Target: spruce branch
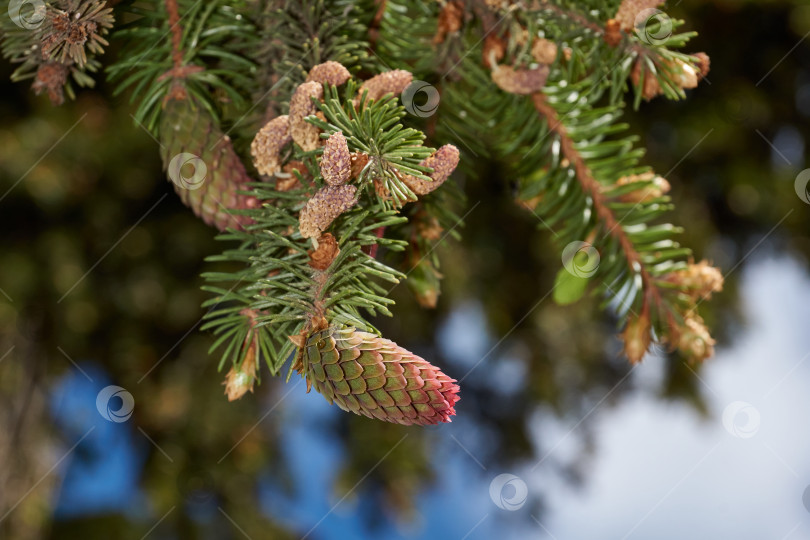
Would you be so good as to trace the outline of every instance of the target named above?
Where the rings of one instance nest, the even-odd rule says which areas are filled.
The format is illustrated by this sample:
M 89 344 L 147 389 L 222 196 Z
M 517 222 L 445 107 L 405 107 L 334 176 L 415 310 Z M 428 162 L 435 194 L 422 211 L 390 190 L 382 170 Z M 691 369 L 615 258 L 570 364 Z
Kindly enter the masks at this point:
M 616 6 L 598 2 L 537 2 L 474 2 L 474 9 L 481 26 L 466 21 L 467 37 L 458 33 L 452 39 L 465 42 L 471 50 L 456 62 L 454 80 L 444 88 L 437 133 L 441 137 L 463 132 L 471 133 L 475 150 L 485 155 L 492 150 L 519 175 L 518 201 L 541 217 L 545 228 L 552 228 L 562 245 L 586 246 L 582 251 L 602 259 L 599 266 L 576 275 L 562 268 L 555 284 L 555 300 L 566 304 L 582 297 L 589 283 L 605 299 L 604 306 L 617 314 L 626 345 L 625 353 L 632 362 L 639 361 L 653 339 L 677 347 L 689 358 L 701 359 L 711 352 L 711 339 L 694 312 L 683 283 L 685 273 L 693 274 L 700 265 L 691 264 L 691 252 L 674 241 L 679 229 L 668 224 L 653 223 L 672 207 L 666 195 L 670 184 L 638 163 L 643 151 L 634 146 L 635 138 L 621 135 L 627 126 L 621 123 L 622 98 L 629 78 L 636 90 L 635 103 L 658 94 L 678 99 L 697 82 L 695 67 L 702 56 L 687 56 L 673 49 L 682 47 L 692 34 L 672 32 L 658 40 L 645 40 L 643 29 L 654 33 L 659 27 L 639 28 L 635 17 L 644 6 L 620 7 L 622 22 L 616 25 Z M 403 48 L 431 46 L 434 66 L 441 53 L 435 43 L 430 44 L 418 30 L 396 42 Z M 571 257 L 562 254 L 565 265 L 587 265 L 591 258 L 575 251 Z M 722 286 L 714 271 L 704 277 L 703 288 L 718 290 Z M 682 23 L 667 19 L 673 31 Z M 687 333 L 692 341 L 680 339 Z
M 668 324 L 674 328 L 678 327 L 673 316 L 664 304 L 661 291 L 644 263 L 640 254 L 611 207 L 603 185 L 595 179 L 585 160 L 553 107 L 549 105 L 548 100 L 543 93 L 539 92 L 532 95 L 531 99 L 538 113 L 544 117 L 551 133 L 555 134 L 560 142 L 562 154 L 569 162 L 584 194 L 589 198 L 595 213 L 602 223 L 601 227 L 619 243 L 629 271 L 637 275 L 641 282 L 641 318 L 648 318 L 651 304 L 664 314 Z M 641 356 L 635 355 L 630 358 L 635 361 L 640 360 Z
M 206 289 L 216 294 L 204 326 L 219 336 L 214 346 L 221 347 L 233 366 L 226 383 L 229 397 L 243 395 L 253 380 L 242 366 L 252 369 L 256 352 L 276 374 L 296 350 L 287 378 L 296 370 L 307 379 L 307 384 L 346 410 L 402 424 L 423 424 L 449 420 L 458 389 L 450 379 L 424 361 L 378 336 L 368 317 L 391 314 L 387 285 L 397 285 L 406 275 L 376 259 L 378 247 L 390 252 L 406 250 L 408 241 L 384 233 L 398 230 L 409 218 L 401 213 L 405 204 L 440 186 L 455 167 L 458 151 L 451 145 L 437 151 L 423 146 L 424 134 L 401 124 L 406 110 L 396 100 L 410 74 L 389 71 L 360 83 L 347 79 L 336 65 L 313 65 L 306 78 L 324 80 L 304 82 L 292 91 L 288 114 L 271 119 L 258 133 L 251 148 L 258 169 L 264 171 L 267 182 L 253 185 L 253 193 L 264 205 L 244 212 L 253 222 L 226 237 L 243 241 L 239 249 L 226 251 L 218 260 L 232 263 L 247 262 L 248 267 L 229 273 L 208 273 Z M 345 357 L 321 367 L 322 344 L 336 335 L 349 335 Z M 425 365 L 422 379 L 403 380 L 394 371 L 384 390 L 378 386 L 378 376 L 393 369 L 405 374 L 398 362 L 407 355 L 409 365 Z M 356 367 L 357 355 L 371 354 L 364 365 L 371 366 L 378 353 L 364 353 L 374 346 L 384 356 L 390 353 L 390 366 L 369 367 L 368 378 L 357 378 L 368 370 Z M 410 190 L 407 183 L 418 180 L 432 189 Z M 328 82 L 332 77 L 336 73 L 343 90 Z
M 680 52 L 694 33 L 678 31 L 682 24 L 659 10 L 660 0 L 484 0 L 425 2 L 410 0 L 276 0 L 266 3 L 182 0 L 155 0 L 116 7 L 127 23 L 114 33 L 125 41 L 121 56 L 106 69 L 119 94 L 129 93 L 135 120 L 159 139 L 165 171 L 185 205 L 218 230 L 230 246 L 210 260 L 204 289 L 211 294 L 202 328 L 215 336 L 211 351 L 220 350 L 228 399 L 239 399 L 259 381 L 262 362 L 277 376 L 287 363 L 324 396 L 346 410 L 406 425 L 449 421 L 458 397 L 455 382 L 419 357 L 382 338 L 372 324 L 375 316 L 392 314 L 391 288 L 406 279 L 422 306 L 435 306 L 440 290 L 438 246 L 446 236 L 457 237 L 460 220 L 453 207 L 464 196 L 446 182 L 458 164 L 474 176 L 477 162 L 450 143 L 463 133 L 471 155 L 501 160 L 513 175 L 516 201 L 542 218 L 563 249 L 563 267 L 554 286 L 559 303 L 575 302 L 590 288 L 619 322 L 628 359 L 639 362 L 652 341 L 670 344 L 694 360 L 710 357 L 714 343 L 695 307 L 722 286 L 722 276 L 705 261 L 696 263 L 675 238 L 680 229 L 666 222 L 669 183 L 640 163 L 643 152 L 621 118 L 630 86 L 633 106 L 658 96 L 679 100 L 709 72 L 708 56 Z M 54 103 L 74 94 L 67 79 L 89 86 L 112 23 L 112 10 L 101 0 L 62 0 L 47 3 L 41 27 L 23 30 L 3 21 L 3 54 L 19 65 L 12 79 L 34 78 L 33 91 L 48 93 Z M 414 82 L 430 82 L 440 99 L 439 112 L 409 117 L 399 96 Z M 586 249 L 566 254 L 572 244 Z
M 19 66 L 12 72 L 11 81 L 34 79 L 32 89 L 37 95 L 45 91 L 54 105 L 63 104 L 65 94 L 72 99 L 76 96 L 70 79 L 81 87 L 92 87 L 95 81 L 89 74 L 98 71 L 101 65 L 97 58 L 108 44 L 104 36 L 108 34 L 114 23 L 113 11 L 104 0 L 60 0 L 51 2 L 9 3 L 9 16 L 0 18 L 3 56 Z M 23 12 L 33 6 L 33 12 Z
M 610 207 L 602 185 L 596 180 L 566 128 L 562 123 L 555 109 L 549 105 L 547 97 L 539 91 L 531 96 L 532 101 L 538 113 L 545 118 L 550 132 L 556 134 L 561 144 L 562 155 L 568 160 L 574 171 L 582 190 L 591 200 L 595 212 L 603 224 L 603 228 L 619 242 L 629 268 L 637 268 L 645 291 L 645 303 L 651 298 L 656 304 L 660 304 L 661 296 L 650 275 L 641 263 L 641 257 Z

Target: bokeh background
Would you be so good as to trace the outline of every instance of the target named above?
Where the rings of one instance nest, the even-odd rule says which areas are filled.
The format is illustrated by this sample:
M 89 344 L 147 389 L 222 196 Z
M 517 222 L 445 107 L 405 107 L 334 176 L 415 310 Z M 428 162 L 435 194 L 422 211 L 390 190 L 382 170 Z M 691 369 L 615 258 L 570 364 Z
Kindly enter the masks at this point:
M 670 9 L 700 33 L 689 49 L 711 55 L 712 73 L 684 102 L 652 101 L 628 116 L 648 150 L 647 161 L 672 183 L 676 223 L 685 225 L 684 243 L 723 269 L 727 287 L 701 310 L 719 340 L 715 359 L 693 367 L 656 350 L 635 369 L 620 357 L 614 320 L 600 311 L 596 297 L 560 308 L 548 296 L 561 260 L 534 216 L 515 207 L 509 182 L 494 166 L 479 178 L 458 178 L 468 197 L 463 241 L 442 244 L 444 288 L 437 310 L 421 310 L 403 285 L 395 290 L 396 319 L 381 322 L 386 336 L 429 358 L 462 382 L 462 397 L 454 423 L 425 430 L 389 425 L 341 413 L 295 378 L 288 383 L 269 379 L 239 402 L 227 403 L 215 359 L 206 353 L 212 338 L 198 331 L 202 310 L 199 272 L 212 268 L 202 260 L 224 247 L 178 200 L 161 172 L 157 143 L 133 123 L 127 98 L 113 97 L 105 82 L 58 109 L 8 80 L 10 65 L 0 64 L 0 451 L 0 538 L 313 538 L 504 538 L 810 538 L 810 392 L 810 271 L 810 205 L 795 193 L 796 176 L 807 168 L 810 110 L 810 7 L 801 1 L 683 1 Z M 95 406 L 98 392 L 111 384 L 124 388 L 134 399 L 133 415 L 124 422 L 108 422 Z

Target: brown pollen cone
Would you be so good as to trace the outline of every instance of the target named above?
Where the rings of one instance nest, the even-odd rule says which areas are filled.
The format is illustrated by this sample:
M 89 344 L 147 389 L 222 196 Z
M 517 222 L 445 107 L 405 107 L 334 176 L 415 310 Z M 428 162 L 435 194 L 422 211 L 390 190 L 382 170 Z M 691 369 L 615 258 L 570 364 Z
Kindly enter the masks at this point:
M 433 39 L 433 44 L 436 45 L 443 43 L 447 35 L 456 33 L 461 29 L 464 12 L 464 8 L 463 3 L 458 0 L 451 0 L 445 4 L 439 14 L 438 19 L 437 32 Z
M 370 159 L 368 154 L 361 152 L 355 152 L 351 154 L 351 178 L 357 178 L 366 166 Z
M 319 100 L 323 98 L 323 86 L 319 83 L 312 81 L 301 84 L 297 87 L 290 100 L 289 112 L 290 134 L 295 142 L 305 151 L 315 150 L 320 144 L 319 129 L 305 120 L 305 117 L 316 114 L 316 105 L 312 102 L 313 98 Z
M 492 70 L 491 75 L 493 82 L 501 89 L 509 93 L 523 95 L 527 95 L 535 93 L 541 90 L 545 84 L 549 73 L 549 67 L 546 65 L 542 65 L 536 68 L 528 70 L 517 70 L 510 66 L 499 65 Z
M 633 31 L 636 23 L 635 19 L 643 10 L 655 8 L 663 4 L 665 0 L 623 0 L 618 9 L 614 18 L 619 22 L 621 29 L 627 32 Z
M 352 170 L 352 160 L 346 140 L 341 131 L 331 134 L 325 143 L 320 165 L 321 174 L 328 185 L 338 185 L 345 184 L 350 179 Z
M 646 100 L 649 100 L 655 97 L 661 93 L 661 89 L 659 84 L 653 73 L 650 72 L 647 68 L 642 65 L 643 60 L 639 58 L 635 62 L 630 75 L 631 81 L 636 88 L 638 87 L 643 77 L 642 97 Z
M 318 238 L 321 234 L 336 218 L 356 204 L 356 196 L 357 188 L 352 185 L 342 185 L 338 186 L 327 186 L 322 188 L 309 200 L 301 211 L 299 217 L 299 229 L 303 238 Z
M 359 98 L 367 91 L 367 100 L 377 100 L 390 93 L 396 96 L 400 95 L 412 82 L 413 76 L 410 72 L 402 70 L 392 70 L 377 75 L 369 79 L 362 84 L 358 90 L 358 97 L 354 99 L 359 104 Z
M 558 49 L 557 44 L 550 40 L 542 38 L 536 38 L 532 44 L 531 53 L 533 58 L 538 62 L 542 64 L 551 64 L 556 60 Z
M 343 85 L 352 76 L 347 68 L 338 62 L 332 61 L 329 61 L 315 66 L 309 71 L 306 82 L 314 82 L 322 84 L 329 84 L 335 86 Z
M 260 174 L 270 176 L 280 170 L 281 166 L 281 159 L 280 154 L 283 147 L 289 143 L 292 139 L 289 128 L 289 117 L 286 115 L 281 115 L 273 119 L 260 129 L 251 144 L 251 152 L 256 168 Z
M 433 181 L 428 181 L 409 175 L 402 175 L 401 179 L 416 195 L 425 195 L 433 191 L 443 184 L 455 169 L 458 165 L 460 156 L 456 146 L 449 144 L 445 144 L 433 154 L 420 163 L 423 166 L 431 168 L 435 170 L 429 175 Z
M 330 233 L 325 233 L 319 237 L 317 242 L 318 246 L 316 250 L 311 250 L 307 253 L 310 257 L 308 265 L 313 268 L 321 271 L 326 270 L 340 253 L 338 243 L 334 236 Z

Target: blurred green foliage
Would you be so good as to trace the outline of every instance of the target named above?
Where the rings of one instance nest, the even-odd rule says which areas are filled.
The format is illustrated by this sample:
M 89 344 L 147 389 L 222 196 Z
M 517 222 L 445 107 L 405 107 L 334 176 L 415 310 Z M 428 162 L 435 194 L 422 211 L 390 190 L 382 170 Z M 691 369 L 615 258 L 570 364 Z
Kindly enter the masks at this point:
M 199 332 L 203 258 L 220 250 L 210 230 L 180 204 L 161 172 L 157 143 L 133 122 L 127 100 L 112 97 L 105 83 L 59 108 L 8 81 L 10 65 L 0 66 L 0 217 L 3 233 L 0 261 L 0 389 L 7 454 L 0 509 L 15 503 L 54 461 L 39 450 L 76 441 L 58 441 L 44 404 L 55 381 L 76 369 L 70 362 L 95 361 L 136 398 L 134 421 L 173 461 L 152 445 L 140 480 L 154 515 L 145 520 L 117 514 L 54 522 L 50 512 L 59 488 L 55 482 L 43 482 L 0 526 L 9 538 L 94 538 L 103 531 L 122 531 L 120 538 L 139 538 L 171 508 L 177 507 L 161 526 L 181 537 L 221 537 L 231 534 L 226 521 L 210 529 L 191 518 L 186 501 L 203 490 L 253 538 L 283 538 L 286 533 L 273 517 L 260 512 L 254 486 L 260 474 L 271 474 L 294 491 L 277 441 L 282 428 L 278 414 L 266 414 L 290 388 L 267 377 L 255 393 L 231 404 L 224 399 L 220 373 L 206 351 L 212 340 Z M 735 290 L 745 262 L 770 251 L 788 252 L 806 264 L 810 255 L 810 208 L 795 196 L 793 179 L 804 168 L 810 121 L 810 7 L 799 1 L 700 2 L 685 0 L 671 10 L 699 32 L 690 49 L 707 51 L 713 62 L 708 79 L 683 102 L 653 101 L 629 116 L 648 151 L 647 161 L 671 182 L 677 223 L 687 226 L 684 241 L 727 273 L 726 289 L 704 313 L 722 346 L 737 325 Z M 420 308 L 405 286 L 394 290 L 397 318 L 378 321 L 384 335 L 436 360 L 451 376 L 462 377 L 478 359 L 462 364 L 442 355 L 453 344 L 438 344 L 436 330 L 454 308 L 472 299 L 482 305 L 493 342 L 506 338 L 462 384 L 458 429 L 473 425 L 492 439 L 485 463 L 512 463 L 534 455 L 528 419 L 540 408 L 577 419 L 624 377 L 630 368 L 617 354 L 616 328 L 601 314 L 594 298 L 563 307 L 548 300 L 560 262 L 535 217 L 514 207 L 510 183 L 494 164 L 477 179 L 459 177 L 469 204 L 462 242 L 443 245 L 444 291 L 434 312 Z M 359 481 L 406 432 L 410 436 L 370 474 L 355 496 L 373 488 L 384 495 L 374 500 L 398 519 L 407 519 L 414 499 L 432 480 L 436 432 L 383 424 L 343 414 L 326 427 L 345 442 L 345 461 L 334 490 L 338 498 Z M 688 399 L 700 407 L 699 387 L 689 368 L 675 364 L 661 388 L 662 398 Z M 488 375 L 494 363 L 507 354 L 526 368 L 518 393 L 502 393 Z M 614 404 L 633 387 L 626 382 L 607 401 Z

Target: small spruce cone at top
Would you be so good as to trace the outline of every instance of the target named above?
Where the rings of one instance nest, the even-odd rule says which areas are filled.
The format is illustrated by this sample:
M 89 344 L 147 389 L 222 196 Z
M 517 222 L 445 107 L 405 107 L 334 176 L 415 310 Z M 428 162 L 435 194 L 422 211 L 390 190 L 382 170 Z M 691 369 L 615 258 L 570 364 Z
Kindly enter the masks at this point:
M 235 152 L 229 137 L 223 133 L 206 111 L 190 97 L 182 100 L 170 99 L 166 104 L 162 113 L 159 135 L 164 169 L 183 203 L 207 224 L 212 225 L 222 231 L 228 228 L 240 229 L 254 221 L 248 216 L 231 214 L 228 210 L 258 208 L 260 203 L 255 197 L 238 193 L 248 189 L 246 184 L 254 181 L 248 175 L 240 158 Z
M 281 115 L 268 122 L 256 135 L 251 145 L 251 154 L 254 160 L 254 164 L 259 173 L 263 175 L 271 176 L 281 169 L 281 162 L 280 153 L 282 148 L 290 142 L 292 138 L 289 132 L 289 117 L 286 115 Z
M 494 83 L 503 90 L 509 93 L 523 95 L 527 95 L 535 93 L 541 90 L 545 84 L 550 71 L 548 65 L 541 65 L 535 69 L 527 70 L 517 70 L 510 66 L 498 65 L 492 71 L 491 76 Z
M 333 326 L 311 334 L 306 340 L 300 353 L 299 371 L 306 376 L 308 387 L 312 386 L 330 402 L 338 405 L 341 409 L 384 421 L 406 425 L 427 425 L 450 421 L 455 412 L 454 406 L 458 399 L 459 388 L 455 381 L 425 360 L 390 341 L 373 334 L 356 330 L 350 327 L 341 328 Z
M 402 70 L 391 70 L 377 75 L 365 81 L 360 87 L 355 102 L 358 103 L 365 91 L 368 91 L 367 100 L 377 100 L 390 93 L 396 96 L 400 95 L 413 81 L 413 76 L 410 72 Z
M 301 211 L 299 217 L 299 228 L 302 238 L 318 238 L 321 234 L 336 218 L 356 204 L 356 193 L 357 189 L 355 186 L 346 184 L 337 186 L 326 186 L 322 188 L 309 200 Z
M 318 149 L 320 129 L 306 121 L 305 117 L 316 114 L 316 106 L 312 101 L 312 97 L 320 100 L 323 96 L 323 88 L 321 84 L 314 81 L 302 83 L 297 87 L 290 100 L 289 112 L 290 134 L 293 140 L 305 151 L 310 151 Z
M 324 63 L 319 64 L 310 69 L 306 82 L 316 82 L 320 84 L 329 84 L 335 86 L 343 85 L 352 76 L 347 68 L 338 62 L 332 61 L 328 61 Z
M 460 158 L 458 149 L 454 145 L 446 144 L 441 147 L 433 154 L 421 162 L 420 165 L 435 169 L 430 175 L 433 181 L 428 181 L 409 175 L 404 175 L 400 178 L 416 195 L 425 195 L 435 190 L 444 183 L 457 166 Z
M 639 13 L 647 9 L 655 8 L 663 4 L 665 0 L 623 0 L 619 7 L 617 12 L 614 18 L 620 23 L 622 29 L 628 32 L 633 31 L 635 24 L 635 20 Z
M 59 62 L 45 62 L 38 67 L 34 81 L 31 87 L 36 96 L 45 91 L 53 105 L 61 105 L 64 101 L 64 88 L 69 72 L 69 68 Z
M 331 185 L 342 185 L 350 180 L 352 172 L 352 159 L 345 136 L 341 132 L 337 132 L 330 135 L 325 144 L 320 165 L 320 169 L 323 177 L 326 182 Z

